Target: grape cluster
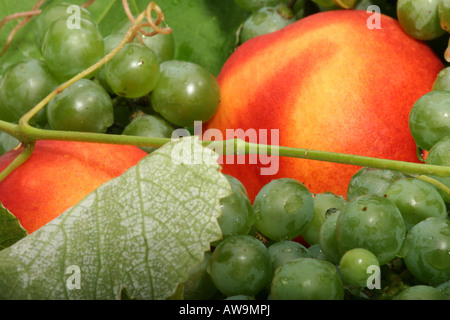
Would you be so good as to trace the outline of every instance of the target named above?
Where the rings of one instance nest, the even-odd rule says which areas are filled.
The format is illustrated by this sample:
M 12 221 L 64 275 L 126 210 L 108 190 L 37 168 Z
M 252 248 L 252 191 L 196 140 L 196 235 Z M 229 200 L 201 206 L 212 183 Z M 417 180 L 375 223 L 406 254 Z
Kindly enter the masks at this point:
M 151 35 L 152 28 L 145 25 L 114 57 L 101 67 L 61 92 L 32 118 L 31 125 L 53 130 L 119 134 L 140 136 L 170 138 L 177 127 L 193 127 L 194 121 L 207 122 L 217 110 L 220 99 L 220 92 L 218 84 L 214 76 L 202 66 L 191 62 L 175 60 L 175 43 L 173 35 L 159 33 Z M 0 82 L 0 119 L 15 123 L 56 88 L 93 65 L 118 46 L 132 25 L 130 18 L 125 18 L 108 36 L 103 36 L 96 21 L 86 8 L 66 2 L 56 1 L 46 5 L 38 16 L 34 17 L 30 23 L 34 23 L 35 45 L 42 57 L 13 64 L 7 68 Z M 142 147 L 146 152 L 152 152 L 154 148 Z M 168 26 L 163 20 L 160 26 Z

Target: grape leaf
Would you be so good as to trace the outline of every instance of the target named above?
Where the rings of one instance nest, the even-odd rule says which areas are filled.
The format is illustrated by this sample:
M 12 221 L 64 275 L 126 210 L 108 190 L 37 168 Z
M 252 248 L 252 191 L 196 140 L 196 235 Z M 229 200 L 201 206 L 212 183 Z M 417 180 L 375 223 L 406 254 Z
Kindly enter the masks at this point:
M 230 186 L 218 169 L 217 156 L 212 150 L 202 147 L 197 139 L 185 138 L 178 142 L 170 142 L 143 159 L 121 176 L 101 186 L 78 204 L 30 235 L 0 252 L 0 299 L 120 299 L 125 291 L 129 299 L 164 299 L 174 295 L 179 284 L 186 281 L 190 267 L 201 262 L 205 251 L 209 250 L 209 243 L 221 237 L 221 232 L 216 218 L 221 214 L 219 199 L 232 193 Z
M 17 218 L 11 213 L 0 203 L 0 251 L 12 245 L 29 234 L 27 232 L 21 225 Z

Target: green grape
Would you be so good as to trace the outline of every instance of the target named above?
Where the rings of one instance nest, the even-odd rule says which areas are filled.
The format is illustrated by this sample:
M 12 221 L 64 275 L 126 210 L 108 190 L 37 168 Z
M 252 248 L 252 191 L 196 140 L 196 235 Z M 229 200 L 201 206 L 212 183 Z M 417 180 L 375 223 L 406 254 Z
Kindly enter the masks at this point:
M 438 7 L 440 0 L 398 0 L 397 5 L 397 12 L 398 20 L 405 31 L 407 33 L 414 38 L 420 40 L 432 40 L 438 38 L 446 32 L 441 28 L 438 11 Z
M 105 78 L 112 91 L 119 96 L 130 98 L 135 98 L 142 97 L 148 94 L 154 89 L 158 82 L 160 77 L 160 66 L 157 58 L 153 51 L 144 45 L 137 43 L 128 43 L 123 48 L 113 59 L 106 63 L 105 70 Z
M 157 115 L 153 115 L 143 114 L 135 118 L 127 125 L 123 131 L 123 135 L 139 136 L 150 137 L 171 138 L 172 134 L 175 129 L 171 124 L 164 119 Z M 155 147 L 141 146 L 140 148 L 148 153 L 150 153 L 158 149 Z
M 433 84 L 432 90 L 439 90 L 450 91 L 450 67 L 446 67 L 439 72 Z
M 174 60 L 161 63 L 161 76 L 157 85 L 151 94 L 151 104 L 155 111 L 159 113 L 170 122 L 182 127 L 192 127 L 195 121 L 199 121 L 206 122 L 212 118 L 218 108 L 220 100 L 220 89 L 216 79 L 209 71 L 197 64 L 190 62 Z
M 215 249 L 208 265 L 208 270 L 215 285 L 220 292 L 227 296 L 242 295 L 254 296 L 264 289 L 270 283 L 273 274 L 270 256 L 268 250 L 262 242 L 255 238 L 248 235 L 236 235 L 225 238 Z
M 116 48 L 123 38 L 123 35 L 119 34 L 112 34 L 104 38 L 104 42 L 105 54 L 107 54 L 111 52 L 114 48 Z M 106 79 L 105 70 L 106 68 L 104 64 L 102 67 L 100 67 L 96 75 L 95 74 L 95 78 L 110 94 L 114 94 L 114 92 L 109 85 Z
M 247 235 L 250 231 L 255 221 L 255 212 L 247 195 L 243 193 L 240 187 L 235 185 L 236 182 L 228 176 L 226 176 L 232 188 L 232 194 L 224 198 L 220 199 L 220 205 L 222 213 L 217 220 L 221 229 L 223 239 L 233 235 Z M 213 242 L 212 245 L 216 246 L 218 242 Z
M 255 300 L 255 298 L 250 296 L 244 295 L 236 295 L 232 296 L 225 298 L 225 300 Z
M 318 242 L 317 244 L 311 245 L 311 246 L 307 248 L 312 258 L 314 258 L 320 260 L 327 260 L 327 258 L 324 254 L 320 247 L 320 245 Z
M 433 145 L 443 138 L 450 135 L 450 92 L 448 91 L 435 90 L 425 94 L 416 101 L 411 109 L 409 119 L 409 128 L 417 146 L 425 150 L 430 150 Z
M 43 61 L 33 59 L 19 63 L 10 67 L 5 74 L 0 84 L 0 119 L 10 122 L 18 122 L 21 117 L 30 110 L 56 88 L 58 84 Z M 31 124 L 45 125 L 47 121 L 46 112 L 46 106 L 32 118 Z
M 336 8 L 338 7 L 335 1 L 333 0 L 313 0 L 311 1 L 315 3 L 319 6 L 325 8 Z
M 109 126 L 113 125 L 113 105 L 110 97 L 104 88 L 92 80 L 85 79 L 81 79 L 63 91 L 49 102 L 47 112 L 48 121 L 51 128 L 55 130 L 78 131 L 88 132 L 105 133 Z
M 417 286 L 412 286 L 405 289 L 400 292 L 400 293 L 393 297 L 393 300 L 448 300 L 448 298 L 439 290 L 433 287 L 425 285 L 415 285 Z
M 287 241 L 282 241 L 276 242 L 268 246 L 269 255 L 270 255 L 274 271 L 279 267 L 286 263 L 286 262 L 294 260 L 299 258 L 312 257 L 312 256 L 308 249 L 298 242 L 286 240 Z
M 406 178 L 395 181 L 385 191 L 385 198 L 392 200 L 399 209 L 405 222 L 406 232 L 417 223 L 429 217 L 436 217 L 447 218 L 447 210 L 443 199 L 435 187 L 427 182 L 414 178 Z
M 337 209 L 341 209 L 347 202 L 344 197 L 329 192 L 319 193 L 313 196 L 314 206 L 314 214 L 313 218 L 311 222 L 306 229 L 302 234 L 303 239 L 310 245 L 318 243 L 320 228 L 326 217 L 327 210 L 334 208 Z
M 150 48 L 155 53 L 158 58 L 158 62 L 161 63 L 165 61 L 171 60 L 174 58 L 175 50 L 175 43 L 174 38 L 172 33 L 168 34 L 159 33 L 155 35 L 151 36 L 147 36 L 139 32 L 136 37 L 140 37 L 144 45 Z M 131 26 L 131 22 L 127 18 L 123 23 L 122 22 L 116 30 L 115 28 L 114 34 L 121 35 L 122 38 Z M 144 27 L 142 30 L 148 34 L 154 30 L 150 27 Z M 164 21 L 160 23 L 160 27 L 167 27 L 167 25 Z M 135 38 L 135 42 L 137 42 L 139 38 Z
M 450 166 L 450 137 L 448 136 L 433 145 L 433 146 L 428 153 L 426 159 L 426 164 L 444 166 Z M 450 177 L 446 177 L 431 175 L 430 177 L 437 180 L 445 185 L 450 188 Z M 441 195 L 446 203 L 450 204 L 450 195 L 449 195 L 439 188 L 437 189 Z
M 41 50 L 45 35 L 46 32 L 51 25 L 51 24 L 60 19 L 66 19 L 70 25 L 72 21 L 72 17 L 78 17 L 78 13 L 80 14 L 79 17 L 88 20 L 93 23 L 96 24 L 95 20 L 91 14 L 87 9 L 80 6 L 65 2 L 61 3 L 52 3 L 48 5 L 43 8 L 41 13 L 36 17 L 34 27 L 34 31 L 35 41 L 38 49 Z M 76 22 L 75 20 L 72 22 Z
M 212 252 L 206 251 L 203 260 L 198 264 L 191 268 L 187 279 L 183 285 L 183 296 L 185 300 L 202 300 L 209 299 L 214 296 L 217 290 L 207 270 L 207 266 L 212 256 Z
M 406 266 L 409 272 L 422 282 L 430 284 L 438 284 L 450 279 L 450 223 L 448 219 L 432 217 L 420 222 L 410 229 L 406 236 L 402 249 L 399 255 L 403 257 Z
M 323 256 L 329 261 L 335 264 L 338 264 L 342 256 L 339 250 L 337 236 L 336 232 L 337 222 L 340 212 L 340 210 L 335 210 L 330 212 L 322 224 L 320 229 L 318 243 L 322 252 Z
M 450 300 L 450 280 L 447 281 L 442 283 L 436 286 L 436 288 L 442 292 L 447 298 L 448 299 Z
M 379 267 L 379 262 L 377 258 L 371 251 L 361 248 L 354 248 L 344 253 L 339 263 L 339 269 L 344 283 L 359 287 L 364 287 L 367 285 L 367 281 L 371 273 L 372 272 L 368 272 L 369 268 L 374 266 Z
M 403 174 L 395 171 L 383 169 L 379 169 L 363 167 L 354 174 L 351 179 L 348 186 L 347 193 L 347 200 L 349 201 L 355 197 L 367 194 L 375 194 L 380 196 L 384 196 L 384 190 L 393 182 L 399 179 L 407 177 Z
M 286 263 L 276 270 L 271 284 L 270 297 L 273 300 L 344 300 L 344 287 L 341 279 L 337 272 L 336 267 L 331 263 L 323 260 L 319 260 L 311 258 L 300 258 Z
M 281 178 L 273 180 L 261 188 L 259 192 L 256 196 L 253 204 L 256 214 L 256 220 L 255 224 L 258 230 L 265 236 L 276 241 L 287 240 L 291 240 L 304 232 L 312 220 L 314 213 L 314 202 L 311 194 L 307 188 L 297 180 L 288 178 Z
M 279 30 L 289 25 L 295 21 L 294 15 L 291 9 L 284 5 L 280 5 L 275 7 L 264 7 L 252 13 L 244 22 L 239 34 L 240 45 L 252 38 Z
M 59 81 L 66 81 L 88 68 L 104 57 L 104 40 L 96 24 L 86 19 L 80 18 L 80 28 L 69 29 L 66 19 L 60 19 L 54 22 L 48 29 L 45 35 L 42 47 L 42 54 L 50 70 Z M 86 77 L 91 78 L 95 75 L 95 71 Z
M 296 20 L 300 20 L 301 18 L 305 17 L 306 13 L 306 0 L 296 0 L 292 9 Z
M 4 132 L 0 132 L 0 155 L 2 155 L 10 151 L 16 147 L 20 144 L 20 141 L 15 138 L 12 136 Z
M 354 248 L 364 248 L 374 253 L 378 259 L 381 266 L 395 258 L 402 245 L 406 231 L 403 218 L 399 210 L 391 200 L 372 194 L 359 196 L 353 199 L 342 209 L 338 217 L 336 231 L 338 244 L 340 252 L 343 253 Z
M 234 0 L 237 5 L 243 9 L 247 11 L 256 11 L 264 7 L 274 6 L 278 4 L 282 3 L 286 4 L 290 2 L 290 0 Z
M 245 187 L 242 182 L 233 176 L 232 176 L 228 174 L 224 174 L 225 178 L 226 177 L 232 188 L 236 188 L 241 192 L 247 197 L 249 197 L 248 193 Z
M 438 9 L 438 14 L 441 27 L 441 28 L 447 32 L 450 32 L 450 1 L 448 0 L 439 0 Z

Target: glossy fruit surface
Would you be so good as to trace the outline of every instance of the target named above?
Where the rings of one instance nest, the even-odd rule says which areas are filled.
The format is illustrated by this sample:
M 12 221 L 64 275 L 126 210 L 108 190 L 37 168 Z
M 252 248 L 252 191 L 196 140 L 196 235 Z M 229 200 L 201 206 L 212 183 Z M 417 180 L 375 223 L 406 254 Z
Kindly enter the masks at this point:
M 59 215 L 72 206 L 76 204 L 87 195 L 102 184 L 120 175 L 130 167 L 138 163 L 147 153 L 136 147 L 104 144 L 60 141 L 50 141 L 42 140 L 37 142 L 33 153 L 26 163 L 15 170 L 0 183 L 0 202 L 17 217 L 24 228 L 30 233 L 36 230 Z M 0 170 L 3 170 L 22 150 L 15 150 L 7 153 L 0 157 Z
M 278 31 L 252 39 L 243 44 L 230 56 L 218 76 L 222 99 L 218 111 L 204 129 L 215 128 L 220 130 L 225 140 L 227 129 L 278 130 L 279 141 L 268 139 L 267 143 L 317 150 L 329 151 L 417 162 L 416 147 L 408 128 L 409 112 L 415 101 L 430 90 L 438 72 L 443 68 L 443 64 L 429 47 L 407 35 L 397 21 L 381 14 L 380 21 L 381 29 L 368 29 L 367 24 L 368 14 L 362 10 L 334 10 L 308 16 Z M 354 166 L 285 157 L 279 158 L 279 169 L 275 175 L 262 175 L 260 169 L 266 165 L 261 163 L 251 164 L 247 158 L 244 164 L 228 163 L 224 160 L 223 171 L 239 178 L 245 184 L 251 199 L 255 197 L 260 188 L 273 179 L 280 177 L 292 177 L 304 183 L 312 193 L 331 191 L 336 194 L 345 195 L 350 178 L 359 168 Z

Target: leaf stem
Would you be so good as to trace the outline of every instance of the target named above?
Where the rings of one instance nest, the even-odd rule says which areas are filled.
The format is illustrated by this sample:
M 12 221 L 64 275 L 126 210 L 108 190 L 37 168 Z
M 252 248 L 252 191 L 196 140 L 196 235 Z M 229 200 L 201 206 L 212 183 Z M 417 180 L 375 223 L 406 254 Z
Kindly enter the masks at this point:
M 34 149 L 35 143 L 36 142 L 33 142 L 29 144 L 24 144 L 23 150 L 22 151 L 4 170 L 0 172 L 0 182 L 4 179 L 17 168 L 27 161 L 31 155 Z

